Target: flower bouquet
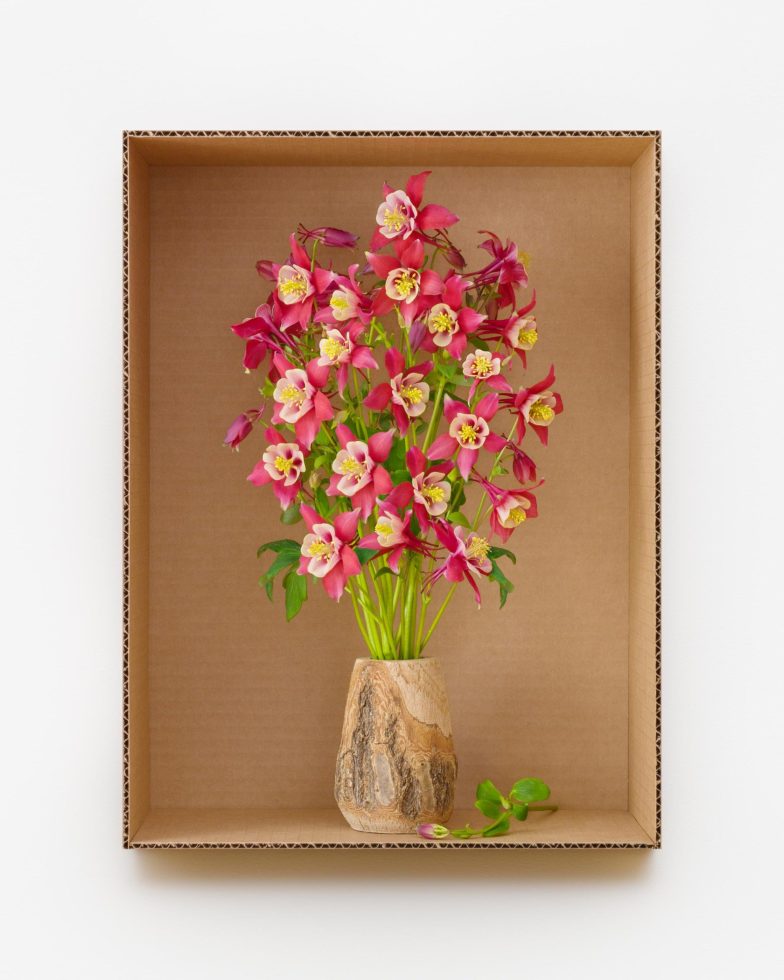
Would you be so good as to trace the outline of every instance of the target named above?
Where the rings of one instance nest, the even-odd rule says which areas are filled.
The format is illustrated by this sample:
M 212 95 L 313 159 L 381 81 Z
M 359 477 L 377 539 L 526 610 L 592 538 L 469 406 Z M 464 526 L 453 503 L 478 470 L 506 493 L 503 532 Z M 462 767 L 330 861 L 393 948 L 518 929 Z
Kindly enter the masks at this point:
M 383 686 L 373 662 L 419 661 L 461 583 L 480 606 L 483 583 L 496 583 L 502 607 L 513 587 L 500 565 L 516 556 L 504 546 L 513 532 L 538 515 L 536 464 L 522 447 L 530 433 L 546 446 L 551 423 L 562 410 L 553 368 L 529 383 L 513 386 L 510 376 L 515 363 L 527 370 L 527 356 L 538 340 L 534 296 L 517 298 L 529 286 L 525 260 L 514 243 L 484 231 L 478 245 L 487 256 L 471 270 L 449 233 L 459 218 L 444 206 L 423 202 L 429 170 L 410 177 L 403 191 L 384 184 L 370 246 L 343 270 L 330 256 L 357 249 L 358 236 L 333 227 L 297 228 L 286 261 L 259 260 L 256 271 L 273 286 L 254 316 L 231 328 L 245 343 L 244 368 L 260 372 L 260 405 L 242 412 L 229 428 L 225 442 L 235 448 L 257 428 L 262 432 L 260 457 L 247 478 L 255 486 L 269 485 L 280 503 L 285 526 L 304 521 L 305 534 L 262 544 L 258 554 L 273 552 L 273 562 L 260 581 L 272 599 L 275 577 L 282 576 L 287 619 L 296 616 L 308 595 L 308 582 L 317 583 L 337 602 L 347 593 L 368 655 L 360 672 Z M 346 793 L 366 802 L 373 780 L 352 749 Z M 425 818 L 445 820 L 452 805 L 447 786 L 436 805 L 405 817 L 411 827 Z M 378 723 L 348 716 L 342 746 L 356 744 L 355 725 Z M 438 801 L 439 791 L 430 781 L 419 797 Z M 450 755 L 447 711 L 445 734 L 440 753 Z M 397 667 L 398 703 L 403 674 Z M 351 682 L 358 694 L 364 681 Z

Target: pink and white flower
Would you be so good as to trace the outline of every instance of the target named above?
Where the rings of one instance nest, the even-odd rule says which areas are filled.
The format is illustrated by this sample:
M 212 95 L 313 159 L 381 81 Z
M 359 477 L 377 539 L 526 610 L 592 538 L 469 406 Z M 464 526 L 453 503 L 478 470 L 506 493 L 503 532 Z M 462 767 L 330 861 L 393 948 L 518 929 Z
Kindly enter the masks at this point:
M 399 237 L 408 238 L 415 229 L 418 210 L 404 190 L 398 190 L 387 193 L 384 200 L 377 210 L 376 221 L 380 235 L 389 240 Z
M 383 411 L 391 401 L 392 405 L 392 413 L 398 428 L 403 436 L 407 433 L 411 419 L 419 418 L 426 410 L 430 394 L 429 384 L 423 380 L 432 370 L 432 363 L 428 361 L 405 370 L 405 359 L 400 351 L 393 347 L 385 353 L 385 365 L 390 376 L 390 381 L 381 383 L 371 390 L 364 401 L 364 405 L 374 411 Z
M 361 568 L 357 555 L 351 545 L 356 536 L 360 510 L 340 513 L 334 518 L 334 525 L 321 521 L 317 512 L 307 505 L 302 504 L 301 513 L 309 529 L 303 540 L 298 571 L 300 575 L 308 573 L 320 579 L 328 595 L 337 601 L 341 598 L 348 578 L 360 574 Z
M 414 234 L 422 238 L 427 239 L 423 232 L 434 229 L 448 227 L 458 221 L 457 216 L 441 205 L 432 204 L 421 206 L 426 181 L 432 171 L 424 171 L 410 177 L 406 184 L 405 190 L 395 190 L 385 182 L 382 189 L 384 200 L 377 210 L 376 221 L 378 227 L 371 243 L 371 249 L 378 249 L 391 240 L 407 239 Z
M 420 286 L 420 275 L 418 269 L 400 267 L 390 270 L 386 278 L 385 285 L 386 295 L 395 302 L 411 304 L 418 298 Z
M 502 365 L 502 358 L 498 354 L 479 349 L 467 355 L 462 365 L 463 375 L 467 378 L 472 379 L 472 383 L 468 397 L 469 403 L 473 398 L 480 383 L 485 383 L 494 390 L 511 391 L 511 387 L 506 379 L 501 375 Z
M 385 502 L 405 510 L 413 501 L 413 509 L 421 528 L 426 531 L 431 523 L 431 519 L 440 517 L 447 512 L 451 498 L 452 485 L 446 478 L 455 465 L 450 461 L 428 468 L 426 455 L 415 445 L 406 454 L 406 464 L 412 480 L 403 482 L 394 487 Z
M 336 432 L 341 447 L 332 464 L 333 473 L 327 492 L 331 497 L 340 495 L 350 498 L 359 509 L 364 521 L 371 512 L 378 497 L 391 491 L 392 483 L 388 473 L 382 464 L 389 455 L 394 435 L 393 430 L 375 433 L 365 442 L 356 439 L 349 428 L 342 424 L 337 426 Z
M 349 368 L 353 366 L 359 369 L 377 369 L 378 365 L 369 347 L 355 344 L 355 339 L 362 331 L 362 324 L 356 321 L 348 329 L 326 328 L 324 337 L 319 342 L 320 355 L 316 362 L 319 367 L 337 367 L 338 392 L 342 395 L 348 381 Z
M 305 466 L 305 456 L 299 443 L 288 442 L 275 428 L 269 427 L 265 434 L 269 443 L 260 460 L 246 479 L 257 487 L 272 482 L 274 491 L 284 509 L 288 508 L 294 501 L 301 487 L 301 479 Z
M 410 510 L 401 518 L 395 504 L 388 498 L 379 504 L 379 513 L 372 533 L 363 537 L 359 544 L 360 547 L 373 549 L 387 556 L 388 565 L 396 575 L 399 570 L 399 562 L 405 550 L 410 550 L 429 556 L 432 552 L 432 547 L 415 536 L 410 529 L 411 514 Z
M 449 459 L 457 452 L 457 467 L 463 478 L 467 479 L 479 456 L 479 451 L 484 448 L 496 454 L 504 447 L 506 440 L 491 431 L 489 424 L 497 412 L 499 404 L 499 396 L 493 392 L 481 399 L 472 413 L 464 404 L 445 396 L 444 401 L 444 414 L 449 423 L 448 432 L 438 437 L 433 443 L 428 452 L 428 460 Z
M 510 393 L 502 395 L 500 404 L 511 412 L 517 418 L 516 431 L 516 439 L 519 444 L 524 437 L 527 425 L 533 429 L 544 446 L 548 444 L 548 429 L 557 415 L 564 411 L 561 396 L 556 392 L 549 390 L 556 378 L 552 365 L 547 376 L 541 381 L 529 387 L 520 389 L 516 394 Z
M 541 483 L 529 488 L 512 490 L 497 486 L 488 480 L 482 478 L 477 481 L 481 486 L 491 502 L 490 527 L 505 543 L 516 528 L 528 520 L 538 517 L 537 499 L 533 492 Z
M 432 268 L 422 272 L 421 287 L 426 313 L 419 311 L 428 330 L 420 345 L 427 350 L 447 349 L 454 358 L 461 358 L 465 352 L 468 336 L 476 331 L 485 319 L 485 315 L 479 313 L 471 307 L 463 305 L 463 293 L 473 285 L 469 280 L 453 272 L 443 279 Z
M 293 425 L 298 438 L 305 449 L 309 450 L 322 423 L 334 416 L 334 411 L 328 398 L 320 389 L 325 385 L 329 369 L 319 365 L 315 358 L 308 363 L 305 370 L 293 367 L 282 355 L 276 354 L 273 361 L 280 376 L 273 392 L 273 400 L 276 405 L 272 420 L 275 424 L 283 422 Z
M 481 605 L 481 595 L 473 573 L 488 576 L 492 571 L 492 564 L 488 556 L 491 545 L 489 541 L 474 531 L 470 531 L 460 526 L 453 526 L 444 520 L 440 520 L 433 525 L 439 541 L 447 550 L 448 554 L 444 562 L 431 573 L 426 580 L 426 588 L 430 589 L 442 577 L 453 583 L 467 581 L 474 591 L 477 605 Z

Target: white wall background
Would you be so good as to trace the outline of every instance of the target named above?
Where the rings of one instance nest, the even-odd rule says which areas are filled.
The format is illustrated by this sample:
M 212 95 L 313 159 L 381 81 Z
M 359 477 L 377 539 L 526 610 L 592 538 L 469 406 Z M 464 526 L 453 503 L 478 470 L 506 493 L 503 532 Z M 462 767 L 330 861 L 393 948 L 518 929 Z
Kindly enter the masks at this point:
M 781 975 L 782 726 L 782 311 L 782 99 L 780 6 L 771 2 L 440 2 L 219 3 L 2 0 L 0 72 L 2 86 L 1 283 L 2 565 L 2 897 L 0 965 L 10 978 L 237 977 L 483 977 L 502 973 L 548 977 L 771 977 Z M 664 129 L 665 706 L 664 849 L 659 853 L 124 853 L 120 848 L 120 135 L 123 128 L 328 128 L 660 128 Z

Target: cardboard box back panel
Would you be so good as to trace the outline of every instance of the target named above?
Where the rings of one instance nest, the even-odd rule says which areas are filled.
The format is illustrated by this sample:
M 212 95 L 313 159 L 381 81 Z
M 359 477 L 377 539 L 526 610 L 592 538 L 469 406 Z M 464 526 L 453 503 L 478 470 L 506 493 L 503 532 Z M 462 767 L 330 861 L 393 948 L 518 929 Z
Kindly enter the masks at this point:
M 479 612 L 468 592 L 453 603 L 427 653 L 442 660 L 447 677 L 459 763 L 457 810 L 469 810 L 476 782 L 489 776 L 503 786 L 526 774 L 545 778 L 561 808 L 555 815 L 536 814 L 509 837 L 444 844 L 466 847 L 659 846 L 658 372 L 659 312 L 659 139 L 657 133 L 527 134 L 398 134 L 130 133 L 125 138 L 126 268 L 126 483 L 125 846 L 422 847 L 416 838 L 358 834 L 345 825 L 332 797 L 334 765 L 348 680 L 355 657 L 365 655 L 348 602 L 335 606 L 316 588 L 297 619 L 286 625 L 281 601 L 271 606 L 258 586 L 257 545 L 287 534 L 275 498 L 244 480 L 258 457 L 249 440 L 236 455 L 221 445 L 225 428 L 239 411 L 258 404 L 257 381 L 241 368 L 242 344 L 228 329 L 262 303 L 270 287 L 255 274 L 256 259 L 283 256 L 296 224 L 346 226 L 368 240 L 383 180 L 400 187 L 411 172 L 432 169 L 427 198 L 446 204 L 462 217 L 453 235 L 472 263 L 480 227 L 514 239 L 530 256 L 541 338 L 529 359 L 528 379 L 537 380 L 554 362 L 565 405 L 547 449 L 531 450 L 546 481 L 539 494 L 540 518 L 513 535 L 515 590 L 502 611 L 491 583 Z

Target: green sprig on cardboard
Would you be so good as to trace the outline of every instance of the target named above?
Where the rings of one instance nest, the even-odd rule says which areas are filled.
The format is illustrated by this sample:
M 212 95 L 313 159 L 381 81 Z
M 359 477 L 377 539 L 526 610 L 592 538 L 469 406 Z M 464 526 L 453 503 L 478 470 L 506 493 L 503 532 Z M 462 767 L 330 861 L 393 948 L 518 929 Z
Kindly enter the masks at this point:
M 550 789 L 541 779 L 529 777 L 516 781 L 506 796 L 501 793 L 491 780 L 483 780 L 477 787 L 474 806 L 491 821 L 486 826 L 479 828 L 472 827 L 468 824 L 460 828 L 450 829 L 438 824 L 428 823 L 418 825 L 417 830 L 419 836 L 429 840 L 442 839 L 450 835 L 460 839 L 468 839 L 479 836 L 490 838 L 503 835 L 509 832 L 512 818 L 524 822 L 531 811 L 557 811 L 557 805 L 537 805 L 542 801 L 549 799 Z

